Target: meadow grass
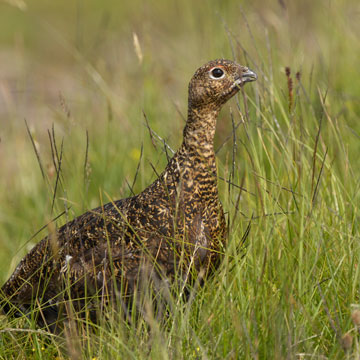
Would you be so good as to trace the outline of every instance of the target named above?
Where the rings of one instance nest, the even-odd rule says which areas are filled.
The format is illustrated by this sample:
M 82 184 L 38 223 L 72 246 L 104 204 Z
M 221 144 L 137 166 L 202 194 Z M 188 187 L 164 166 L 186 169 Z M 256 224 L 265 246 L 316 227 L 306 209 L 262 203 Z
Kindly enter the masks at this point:
M 146 123 L 172 148 L 179 146 L 186 113 L 186 86 L 194 70 L 208 60 L 220 57 L 234 58 L 257 72 L 259 80 L 250 84 L 222 110 L 218 123 L 216 142 L 220 194 L 229 224 L 229 239 L 220 270 L 200 288 L 196 285 L 187 303 L 175 295 L 169 299 L 168 315 L 160 322 L 149 308 L 145 317 L 129 325 L 116 311 L 108 308 L 99 324 L 92 325 L 85 318 L 79 326 L 71 325 L 62 338 L 36 327 L 33 318 L 10 319 L 0 316 L 0 359 L 94 358 L 99 359 L 292 359 L 357 358 L 360 354 L 356 315 L 359 308 L 359 263 L 360 145 L 358 60 L 360 56 L 359 35 L 359 6 L 356 1 L 326 1 L 276 2 L 264 5 L 262 1 L 242 2 L 159 2 L 151 6 L 135 0 L 129 6 L 112 1 L 102 7 L 95 2 L 46 6 L 41 2 L 28 3 L 25 11 L 13 7 L 21 2 L 1 4 L 4 31 L 1 35 L 0 56 L 5 59 L 1 82 L 0 203 L 0 280 L 5 281 L 26 252 L 47 233 L 47 228 L 32 238 L 49 221 L 65 211 L 56 222 L 58 226 L 77 215 L 102 203 L 131 195 L 131 187 L 136 194 L 155 179 L 154 167 L 159 173 L 167 163 L 163 141 L 150 137 Z

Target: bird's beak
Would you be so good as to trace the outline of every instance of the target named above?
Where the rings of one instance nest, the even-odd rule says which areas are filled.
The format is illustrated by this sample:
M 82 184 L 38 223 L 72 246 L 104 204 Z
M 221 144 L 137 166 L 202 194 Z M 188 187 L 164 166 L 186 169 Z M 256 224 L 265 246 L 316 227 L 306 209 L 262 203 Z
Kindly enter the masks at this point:
M 249 69 L 244 67 L 242 70 L 241 74 L 239 76 L 235 81 L 235 84 L 237 87 L 242 86 L 247 82 L 251 82 L 257 80 L 257 76 L 256 73 Z
M 251 70 L 247 68 L 245 68 L 241 76 L 241 80 L 243 83 L 247 82 L 251 82 L 257 80 L 257 74 Z

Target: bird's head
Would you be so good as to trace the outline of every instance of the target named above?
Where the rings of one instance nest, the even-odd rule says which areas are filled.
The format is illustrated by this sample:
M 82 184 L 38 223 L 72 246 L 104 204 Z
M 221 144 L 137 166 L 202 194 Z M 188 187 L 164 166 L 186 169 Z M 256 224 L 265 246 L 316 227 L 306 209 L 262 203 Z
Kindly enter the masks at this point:
M 208 108 L 218 110 L 222 105 L 239 91 L 240 87 L 244 85 L 247 82 L 254 81 L 257 79 L 257 75 L 251 70 L 232 61 L 223 59 L 211 61 L 201 67 L 196 71 L 189 84 L 189 106 L 197 108 Z

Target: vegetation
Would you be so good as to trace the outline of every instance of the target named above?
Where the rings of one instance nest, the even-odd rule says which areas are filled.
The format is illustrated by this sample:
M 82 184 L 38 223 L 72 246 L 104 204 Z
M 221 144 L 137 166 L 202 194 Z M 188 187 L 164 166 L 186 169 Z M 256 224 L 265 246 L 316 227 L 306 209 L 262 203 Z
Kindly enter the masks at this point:
M 169 301 L 168 317 L 159 322 L 150 311 L 140 320 L 129 325 L 114 311 L 109 310 L 101 323 L 91 328 L 87 321 L 71 328 L 61 338 L 36 327 L 31 318 L 10 319 L 0 315 L 0 359 L 121 359 L 206 359 L 357 358 L 360 354 L 359 345 L 360 175 L 360 105 L 359 58 L 360 8 L 357 0 L 284 1 L 265 3 L 261 1 L 160 1 L 144 3 L 138 0 L 127 2 L 65 1 L 48 3 L 40 1 L 9 0 L 0 3 L 1 32 L 0 37 L 0 189 L 0 282 L 4 282 L 27 251 L 45 235 L 51 219 L 64 213 L 56 222 L 58 226 L 77 215 L 104 202 L 128 196 L 141 190 L 155 179 L 154 167 L 159 173 L 167 162 L 163 141 L 149 135 L 148 126 L 173 149 L 179 146 L 186 113 L 186 86 L 195 69 L 210 59 L 222 57 L 235 59 L 257 72 L 259 79 L 246 87 L 221 113 L 217 133 L 219 187 L 230 228 L 229 242 L 221 268 L 203 287 L 194 289 L 189 303 L 175 297 Z

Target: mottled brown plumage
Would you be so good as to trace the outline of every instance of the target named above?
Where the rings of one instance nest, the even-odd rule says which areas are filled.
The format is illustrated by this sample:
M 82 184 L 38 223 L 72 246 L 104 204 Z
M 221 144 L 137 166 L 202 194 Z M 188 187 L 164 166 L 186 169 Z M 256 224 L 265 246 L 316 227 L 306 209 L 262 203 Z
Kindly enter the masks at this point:
M 189 85 L 188 119 L 183 134 L 183 143 L 158 179 L 138 195 L 106 204 L 76 218 L 42 240 L 23 258 L 8 281 L 0 289 L 7 303 L 3 309 L 9 310 L 9 302 L 25 312 L 34 302 L 43 304 L 43 313 L 41 317 L 52 323 L 59 315 L 59 305 L 70 299 L 82 299 L 87 296 L 112 297 L 119 294 L 124 298 L 132 295 L 139 282 L 154 276 L 160 279 L 188 281 L 192 274 L 204 268 L 206 275 L 216 268 L 225 243 L 226 229 L 223 210 L 218 196 L 216 163 L 213 143 L 217 117 L 222 105 L 235 94 L 245 82 L 256 80 L 256 75 L 247 68 L 228 60 L 216 60 L 208 63 L 197 70 Z M 85 303 L 79 300 L 80 308 Z

